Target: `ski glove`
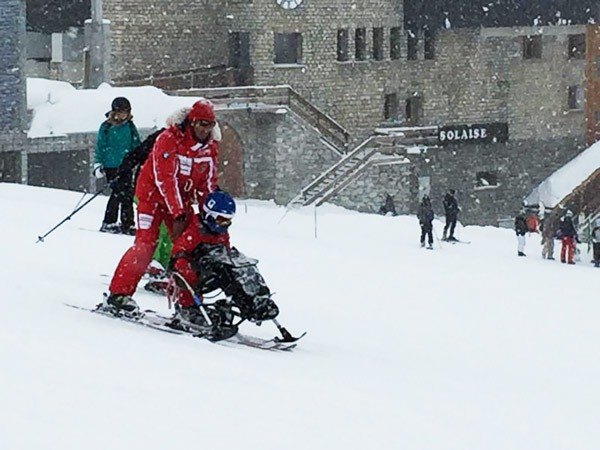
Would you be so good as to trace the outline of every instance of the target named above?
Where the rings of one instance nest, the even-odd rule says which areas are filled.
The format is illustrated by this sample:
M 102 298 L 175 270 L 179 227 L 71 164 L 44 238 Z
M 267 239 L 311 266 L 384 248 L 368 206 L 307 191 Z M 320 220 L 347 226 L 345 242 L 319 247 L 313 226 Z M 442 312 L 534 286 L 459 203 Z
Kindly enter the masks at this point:
M 98 179 L 100 179 L 104 177 L 105 175 L 105 173 L 101 164 L 100 163 L 96 163 L 94 166 L 92 174 Z

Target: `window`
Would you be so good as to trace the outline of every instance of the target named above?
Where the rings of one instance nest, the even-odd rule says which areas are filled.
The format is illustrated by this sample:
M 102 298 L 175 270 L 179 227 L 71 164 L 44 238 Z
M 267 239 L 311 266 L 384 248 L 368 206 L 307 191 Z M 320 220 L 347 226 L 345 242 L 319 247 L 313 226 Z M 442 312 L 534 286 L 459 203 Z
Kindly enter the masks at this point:
M 250 66 L 250 41 L 249 32 L 229 32 L 229 67 L 238 68 Z
M 383 47 L 384 43 L 384 33 L 383 28 L 379 27 L 373 29 L 373 60 L 380 61 L 384 59 L 384 51 Z
M 584 110 L 584 101 L 583 90 L 578 85 L 568 86 L 568 110 Z
M 355 60 L 360 61 L 366 60 L 367 56 L 367 49 L 366 28 L 357 28 L 355 31 Z
M 301 63 L 302 55 L 302 37 L 301 33 L 275 33 L 275 51 L 274 64 L 297 64 Z
M 542 36 L 538 35 L 534 36 L 523 36 L 523 59 L 541 59 L 542 55 Z
M 429 60 L 433 60 L 435 57 L 435 35 L 433 31 L 429 30 L 425 30 L 424 37 L 424 59 Z
M 574 35 L 569 35 L 568 51 L 568 55 L 569 59 L 584 59 L 586 50 L 585 34 L 578 34 Z
M 495 187 L 499 186 L 498 181 L 498 175 L 496 172 L 488 171 L 481 171 L 476 173 L 476 187 L 484 188 L 487 187 Z
M 349 51 L 348 53 L 349 43 L 349 33 L 348 29 L 337 29 L 337 61 L 348 61 L 349 57 Z
M 395 60 L 400 59 L 401 55 L 401 27 L 392 27 L 390 30 L 390 59 Z
M 411 30 L 408 30 L 407 39 L 407 60 L 417 60 L 418 52 L 418 39 L 416 33 Z
M 418 96 L 409 97 L 406 101 L 406 106 L 405 110 L 406 114 L 406 120 L 408 124 L 413 125 L 418 125 L 422 117 L 422 109 L 423 101 L 422 97 Z
M 398 114 L 398 99 L 396 93 L 385 94 L 384 105 L 384 117 L 387 121 L 387 119 L 393 119 L 397 118 Z

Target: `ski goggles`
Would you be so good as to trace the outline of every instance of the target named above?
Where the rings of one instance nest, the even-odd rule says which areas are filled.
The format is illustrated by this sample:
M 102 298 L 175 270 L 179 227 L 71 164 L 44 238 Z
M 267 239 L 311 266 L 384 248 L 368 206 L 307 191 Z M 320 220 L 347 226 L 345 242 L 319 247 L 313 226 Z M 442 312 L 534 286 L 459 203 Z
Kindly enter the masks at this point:
M 225 228 L 230 226 L 233 220 L 229 217 L 219 215 L 217 216 L 213 216 L 214 219 L 217 225 L 221 227 Z
M 191 122 L 195 125 L 198 125 L 204 127 L 213 127 L 215 126 L 215 122 L 204 120 L 194 120 Z

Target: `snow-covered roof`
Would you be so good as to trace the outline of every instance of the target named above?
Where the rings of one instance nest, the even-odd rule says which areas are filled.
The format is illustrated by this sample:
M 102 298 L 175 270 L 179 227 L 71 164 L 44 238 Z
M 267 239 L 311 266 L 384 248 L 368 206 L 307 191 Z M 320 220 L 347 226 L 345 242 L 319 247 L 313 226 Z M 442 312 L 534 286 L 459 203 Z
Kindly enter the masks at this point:
M 594 144 L 551 175 L 538 185 L 524 200 L 525 205 L 537 205 L 541 203 L 546 207 L 553 208 L 564 198 L 591 175 L 594 171 L 600 167 L 600 142 Z
M 36 78 L 27 78 L 27 107 L 34 112 L 28 136 L 32 138 L 55 136 L 77 133 L 96 132 L 105 118 L 105 113 L 110 110 L 112 100 L 116 97 L 121 96 L 128 98 L 132 105 L 133 120 L 139 129 L 151 129 L 164 127 L 168 116 L 178 109 L 191 106 L 200 97 L 169 96 L 160 89 L 152 86 L 130 87 L 114 87 L 104 83 L 96 89 L 76 89 L 69 83 Z

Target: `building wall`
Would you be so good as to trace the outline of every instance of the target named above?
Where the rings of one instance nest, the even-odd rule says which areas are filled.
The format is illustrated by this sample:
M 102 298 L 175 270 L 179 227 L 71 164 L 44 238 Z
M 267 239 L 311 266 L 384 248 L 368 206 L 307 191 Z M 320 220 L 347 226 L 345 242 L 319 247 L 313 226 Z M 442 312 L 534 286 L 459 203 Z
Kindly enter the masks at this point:
M 224 64 L 227 60 L 227 45 L 226 18 L 223 12 L 222 3 L 210 0 L 104 0 L 103 7 L 104 17 L 111 22 L 111 79 L 146 76 L 154 73 L 183 71 L 194 68 Z
M 3 0 L 0 16 L 0 40 L 2 44 L 0 48 L 0 110 L 7 112 L 0 123 L 0 129 L 24 130 L 26 105 L 25 94 L 25 81 L 23 72 L 24 66 L 25 16 L 25 6 L 22 0 Z

